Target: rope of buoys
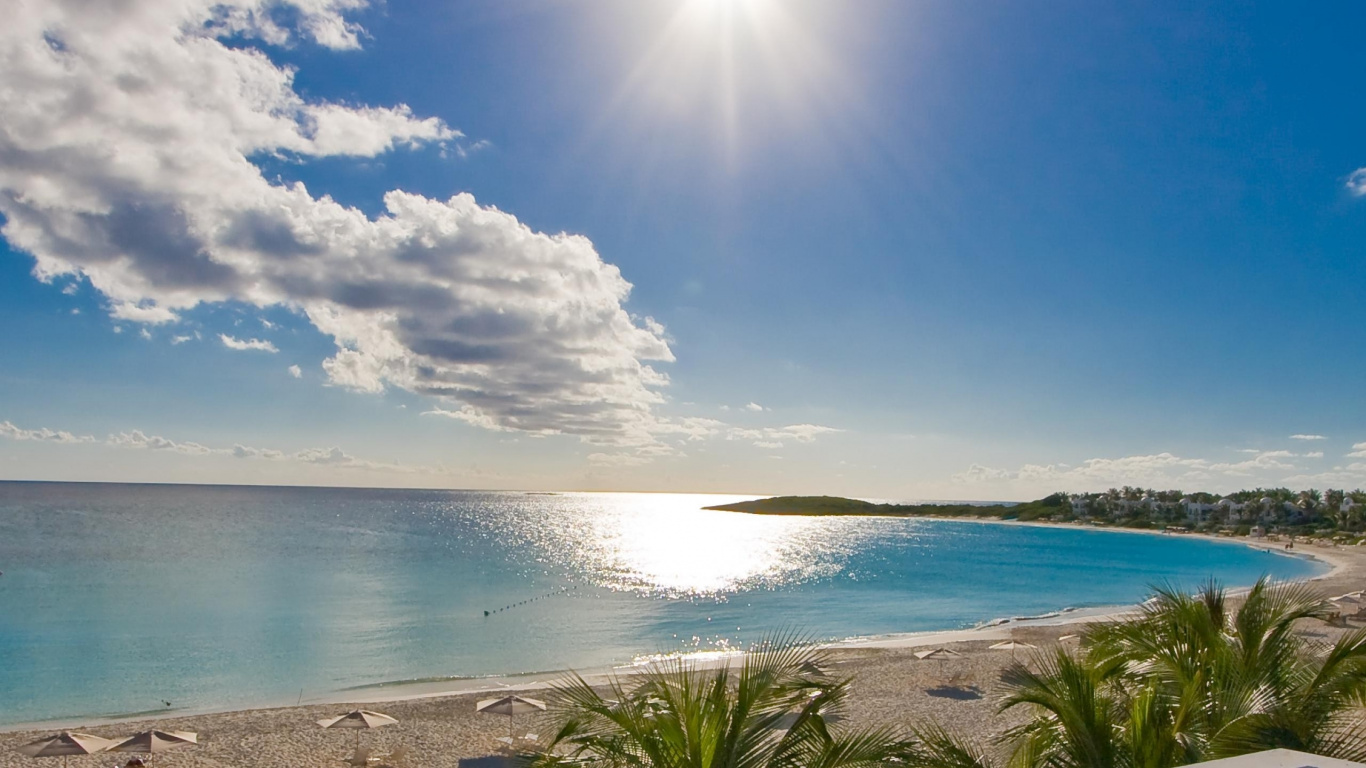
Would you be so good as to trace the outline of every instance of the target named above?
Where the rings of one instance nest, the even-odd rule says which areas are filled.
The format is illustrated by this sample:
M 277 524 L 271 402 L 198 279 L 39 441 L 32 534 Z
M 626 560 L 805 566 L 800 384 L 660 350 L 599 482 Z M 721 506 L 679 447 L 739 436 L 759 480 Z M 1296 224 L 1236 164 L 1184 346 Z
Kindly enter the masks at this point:
M 570 585 L 547 593 L 496 609 L 483 611 L 484 617 L 488 617 L 494 614 L 509 610 L 513 608 L 522 606 L 528 603 L 562 594 L 571 590 L 577 589 L 577 585 Z

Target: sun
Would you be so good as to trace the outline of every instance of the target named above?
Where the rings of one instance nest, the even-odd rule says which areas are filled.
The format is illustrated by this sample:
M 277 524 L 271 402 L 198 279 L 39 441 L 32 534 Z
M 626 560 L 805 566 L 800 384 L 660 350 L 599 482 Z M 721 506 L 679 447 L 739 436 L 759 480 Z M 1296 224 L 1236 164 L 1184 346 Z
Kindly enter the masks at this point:
M 795 122 L 794 115 L 811 102 L 803 88 L 822 81 L 823 47 L 799 13 L 777 0 L 680 0 L 662 28 L 653 36 L 613 99 L 613 118 L 622 117 L 652 134 L 662 124 L 712 138 L 724 161 L 734 163 L 740 156 L 748 129 L 769 121 Z

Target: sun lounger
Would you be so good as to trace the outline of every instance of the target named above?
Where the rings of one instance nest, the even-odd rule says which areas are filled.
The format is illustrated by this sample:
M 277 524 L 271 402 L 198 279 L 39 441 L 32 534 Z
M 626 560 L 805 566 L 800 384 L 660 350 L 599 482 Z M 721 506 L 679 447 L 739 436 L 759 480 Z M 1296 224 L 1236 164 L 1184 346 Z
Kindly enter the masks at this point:
M 506 749 L 516 751 L 519 745 L 531 746 L 539 740 L 539 734 L 529 733 L 524 735 L 504 737 L 497 737 L 496 741 L 502 743 Z

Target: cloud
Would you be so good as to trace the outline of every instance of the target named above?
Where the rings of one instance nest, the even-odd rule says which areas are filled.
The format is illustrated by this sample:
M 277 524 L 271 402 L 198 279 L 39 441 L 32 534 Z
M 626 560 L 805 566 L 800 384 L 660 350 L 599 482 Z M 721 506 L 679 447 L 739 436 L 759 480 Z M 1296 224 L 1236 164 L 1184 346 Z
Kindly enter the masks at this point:
M 194 337 L 190 335 L 175 335 L 170 340 L 171 345 L 178 345 L 192 340 Z
M 745 409 L 751 411 L 756 412 L 760 412 L 766 410 L 763 406 L 751 401 L 745 407 Z
M 1353 195 L 1359 197 L 1366 196 L 1366 166 L 1356 170 L 1349 175 L 1345 184 L 1346 189 Z
M 235 350 L 258 350 L 277 354 L 278 350 L 271 341 L 256 339 L 240 340 L 225 334 L 220 334 L 220 339 L 225 347 Z
M 270 460 L 280 460 L 286 458 L 286 454 L 278 450 L 264 449 L 245 446 L 236 443 L 230 451 L 233 457 L 243 459 L 256 458 Z
M 602 467 L 626 467 L 642 465 L 650 462 L 651 458 L 634 454 L 616 454 L 594 453 L 587 456 L 588 461 L 592 464 Z
M 1062 464 L 1026 464 L 1015 470 L 992 468 L 974 464 L 964 471 L 951 476 L 955 483 L 975 484 L 990 483 L 1019 483 L 1035 488 L 1078 490 L 1098 489 L 1120 485 L 1135 485 L 1169 487 L 1221 477 L 1234 479 L 1278 477 L 1285 472 L 1295 470 L 1296 466 L 1286 460 L 1297 455 L 1287 451 L 1263 451 L 1248 459 L 1236 462 L 1218 462 L 1196 458 L 1184 458 L 1168 452 L 1115 458 L 1092 458 L 1073 466 Z
M 1313 452 L 1308 452 L 1301 455 L 1305 458 L 1313 458 L 1315 459 L 1324 457 L 1324 452 L 1320 451 L 1315 451 Z
M 1326 439 L 1325 436 L 1313 434 L 1296 434 L 1289 436 L 1289 439 L 1309 441 L 1322 440 Z
M 79 436 L 65 431 L 56 431 L 45 428 L 31 429 L 21 429 L 9 421 L 0 421 L 0 437 L 22 441 L 35 441 L 72 444 L 97 442 L 96 438 L 90 435 L 83 435 Z
M 296 92 L 293 70 L 273 63 L 260 46 L 312 45 L 341 50 L 359 47 L 363 31 L 346 17 L 365 0 L 130 0 L 114 4 L 51 0 L 15 6 L 0 29 L 0 210 L 8 243 L 34 256 L 38 278 L 82 277 L 105 297 L 112 318 L 140 324 L 174 323 L 195 306 L 232 302 L 294 310 L 335 342 L 335 354 L 322 365 L 331 384 L 367 393 L 394 387 L 438 399 L 469 422 L 496 429 L 571 435 L 600 445 L 649 445 L 667 377 L 650 364 L 674 360 L 662 324 L 624 309 L 632 285 L 580 235 L 534 232 L 509 213 L 480 205 L 467 193 L 440 200 L 395 190 L 383 196 L 383 211 L 374 218 L 296 183 L 269 181 L 251 159 L 266 156 L 301 162 L 323 157 L 372 157 L 398 149 L 457 144 L 463 136 L 438 118 L 417 116 L 409 107 L 342 104 L 308 99 Z
M 1366 442 L 1359 442 L 1352 445 L 1353 450 L 1346 455 L 1351 458 L 1366 458 Z
M 626 444 L 641 457 L 673 455 L 677 453 L 676 444 L 693 442 L 710 439 L 748 440 L 763 448 L 781 447 L 784 441 L 813 443 L 819 436 L 841 432 L 838 428 L 809 424 L 798 424 L 781 427 L 751 428 L 736 427 L 719 420 L 702 417 L 688 417 L 666 418 L 655 418 L 648 426 L 646 439 Z M 476 410 L 467 407 L 459 410 L 435 409 L 424 411 L 421 415 L 434 415 L 466 422 L 483 428 L 500 429 L 499 425 L 488 422 Z
M 365 460 L 348 454 L 338 447 L 306 449 L 292 453 L 274 449 L 253 447 L 235 444 L 230 448 L 216 448 L 192 441 L 180 441 L 134 429 L 111 434 L 102 442 L 91 435 L 81 435 L 44 428 L 26 429 L 18 427 L 9 421 L 0 421 L 0 438 L 24 441 L 40 441 L 64 444 L 102 444 L 109 448 L 165 452 L 194 457 L 227 457 L 273 461 L 283 461 L 340 468 L 407 473 L 440 473 L 440 469 L 427 466 Z
M 837 433 L 841 431 L 835 428 L 810 424 L 796 424 L 783 427 L 754 429 L 730 428 L 727 433 L 727 439 L 737 439 L 760 440 L 772 442 L 793 441 L 804 443 L 811 443 L 820 435 Z
M 297 379 L 302 378 L 302 369 L 297 365 L 292 365 L 287 368 L 289 375 Z
M 115 447 L 167 451 L 189 455 L 195 455 L 200 456 L 214 453 L 213 449 L 196 442 L 178 442 L 161 436 L 147 435 L 140 430 L 132 430 L 111 435 L 106 439 L 107 444 Z
M 139 335 L 146 340 L 150 340 L 152 337 L 152 335 L 148 329 L 145 327 L 140 330 Z

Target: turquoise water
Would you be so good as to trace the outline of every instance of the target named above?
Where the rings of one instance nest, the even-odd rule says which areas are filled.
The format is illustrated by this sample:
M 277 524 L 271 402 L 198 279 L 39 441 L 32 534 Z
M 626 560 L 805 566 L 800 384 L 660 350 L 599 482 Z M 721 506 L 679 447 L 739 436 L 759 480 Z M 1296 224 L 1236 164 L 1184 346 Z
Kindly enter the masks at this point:
M 735 497 L 652 494 L 562 494 L 15 483 L 0 486 L 0 724 L 156 710 L 168 699 L 176 709 L 236 708 L 324 696 L 354 686 L 446 676 L 480 676 L 628 663 L 641 655 L 736 647 L 774 629 L 797 628 L 821 639 L 964 627 L 998 617 L 1140 601 L 1154 582 L 1194 585 L 1215 574 L 1229 585 L 1247 585 L 1263 574 L 1295 579 L 1319 572 L 1316 563 L 1203 540 L 1083 530 L 881 518 L 776 518 L 700 510 Z

